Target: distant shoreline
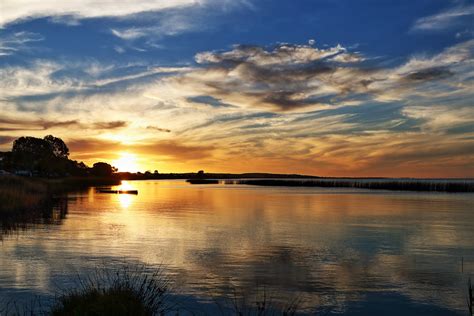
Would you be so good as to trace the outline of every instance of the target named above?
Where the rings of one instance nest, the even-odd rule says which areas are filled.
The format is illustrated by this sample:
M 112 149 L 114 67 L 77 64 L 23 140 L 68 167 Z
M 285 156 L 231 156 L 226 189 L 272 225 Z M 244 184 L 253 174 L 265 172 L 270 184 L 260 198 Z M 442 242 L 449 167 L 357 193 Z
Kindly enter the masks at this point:
M 323 177 L 293 174 L 246 173 L 240 174 L 206 173 L 149 174 L 135 173 L 118 173 L 117 176 L 122 180 L 187 180 L 192 184 L 212 184 L 214 180 L 224 180 L 226 184 L 234 184 L 264 186 L 303 187 L 322 187 L 345 188 L 400 191 L 435 192 L 466 193 L 474 192 L 474 178 L 398 178 L 376 177 Z
M 303 180 L 293 179 L 289 180 L 283 179 L 253 179 L 231 180 L 226 181 L 226 184 L 239 184 L 244 185 L 267 186 L 302 187 L 318 187 L 343 188 L 400 191 L 429 192 L 464 193 L 470 193 L 474 192 L 474 179 L 419 179 L 403 179 L 379 178 L 375 179 L 361 178 L 357 179 L 341 178 L 318 178 L 320 179 Z
M 405 177 L 327 177 L 310 175 L 294 174 L 255 173 L 205 173 L 201 175 L 197 173 L 160 173 L 156 174 L 121 172 L 116 173 L 116 175 L 120 180 L 158 180 L 187 179 L 199 179 L 199 178 L 220 180 L 231 179 L 310 179 L 333 180 L 393 180 L 400 181 L 404 180 L 417 181 L 474 181 L 474 178 L 427 178 Z

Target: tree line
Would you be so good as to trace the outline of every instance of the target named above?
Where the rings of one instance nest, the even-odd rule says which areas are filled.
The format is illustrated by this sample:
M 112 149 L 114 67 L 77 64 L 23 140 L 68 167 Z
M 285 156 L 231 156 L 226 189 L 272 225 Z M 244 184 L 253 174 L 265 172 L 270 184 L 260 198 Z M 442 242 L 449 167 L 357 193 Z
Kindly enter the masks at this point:
M 85 163 L 69 159 L 69 149 L 65 142 L 61 139 L 52 135 L 48 135 L 43 138 L 39 138 L 27 136 L 16 139 L 13 143 L 12 150 L 8 152 L 0 153 L 0 170 L 2 170 L 16 174 L 23 175 L 47 177 L 82 176 L 99 176 L 103 177 L 110 176 L 118 170 L 109 164 L 104 162 L 97 162 L 91 167 L 87 166 Z

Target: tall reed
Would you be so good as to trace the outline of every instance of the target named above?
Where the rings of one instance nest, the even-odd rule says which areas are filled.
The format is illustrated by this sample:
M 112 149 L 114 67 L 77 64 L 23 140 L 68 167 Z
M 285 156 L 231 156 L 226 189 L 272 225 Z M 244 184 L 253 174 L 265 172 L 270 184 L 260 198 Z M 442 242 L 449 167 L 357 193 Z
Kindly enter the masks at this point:
M 278 186 L 301 187 L 330 187 L 353 188 L 385 190 L 416 191 L 451 192 L 474 192 L 474 180 L 424 180 L 384 179 L 331 179 L 306 180 L 268 179 L 258 179 L 228 180 L 224 182 L 227 184 L 238 184 L 264 186 Z

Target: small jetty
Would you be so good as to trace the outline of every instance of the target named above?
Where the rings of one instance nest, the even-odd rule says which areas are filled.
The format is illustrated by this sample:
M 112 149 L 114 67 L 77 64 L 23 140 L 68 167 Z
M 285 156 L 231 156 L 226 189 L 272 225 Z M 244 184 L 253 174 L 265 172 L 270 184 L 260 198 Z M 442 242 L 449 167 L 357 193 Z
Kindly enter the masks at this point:
M 132 194 L 136 195 L 138 194 L 138 190 L 119 190 L 103 189 L 99 189 L 98 192 L 101 193 L 118 194 Z
M 210 179 L 189 179 L 185 181 L 191 184 L 219 184 L 219 182 L 218 180 Z

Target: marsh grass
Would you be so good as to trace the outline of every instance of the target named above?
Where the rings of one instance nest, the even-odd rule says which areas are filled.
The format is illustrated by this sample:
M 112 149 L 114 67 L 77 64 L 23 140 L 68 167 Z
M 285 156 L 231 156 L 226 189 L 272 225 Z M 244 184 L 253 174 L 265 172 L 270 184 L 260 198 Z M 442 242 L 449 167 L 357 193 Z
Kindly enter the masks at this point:
M 63 219 L 67 211 L 67 205 L 63 205 L 61 196 L 70 191 L 85 188 L 96 185 L 112 185 L 119 184 L 121 180 L 114 178 L 100 178 L 94 177 L 82 178 L 74 177 L 59 179 L 49 179 L 33 178 L 14 176 L 0 176 L 0 241 L 4 235 L 14 232 L 15 231 L 27 229 L 31 224 L 35 224 L 39 222 L 56 223 L 58 219 Z
M 266 179 L 243 180 L 227 180 L 225 184 L 241 184 L 246 185 L 269 186 L 309 187 L 329 187 L 352 188 L 383 190 L 416 191 L 447 192 L 474 192 L 474 180 L 436 180 L 384 179 L 329 179 L 307 180 Z
M 73 315 L 162 315 L 171 310 L 174 306 L 173 300 L 170 296 L 170 282 L 160 269 L 151 271 L 144 265 L 125 267 L 113 270 L 105 268 L 98 268 L 86 277 L 77 276 L 75 289 L 66 290 L 58 297 L 49 314 L 54 316 Z
M 85 178 L 74 177 L 58 179 L 49 179 L 33 178 L 14 176 L 0 176 L 0 216 L 5 216 L 17 213 L 23 211 L 31 211 L 42 207 L 44 203 L 48 202 L 53 196 L 67 192 L 71 190 L 79 189 L 97 185 L 113 185 L 120 184 L 120 180 L 115 178 L 83 177 Z
M 50 197 L 48 184 L 44 180 L 12 176 L 2 176 L 0 179 L 0 216 L 10 216 L 22 211 L 37 209 Z

